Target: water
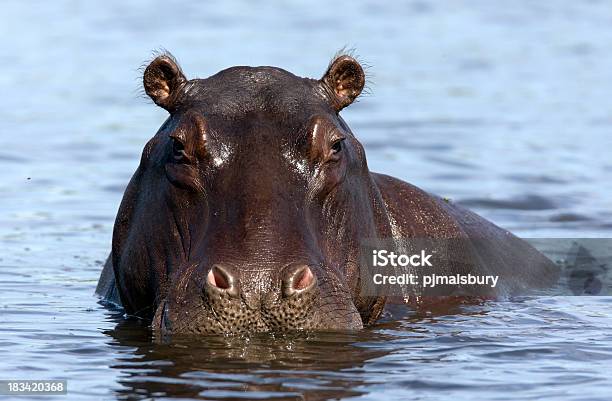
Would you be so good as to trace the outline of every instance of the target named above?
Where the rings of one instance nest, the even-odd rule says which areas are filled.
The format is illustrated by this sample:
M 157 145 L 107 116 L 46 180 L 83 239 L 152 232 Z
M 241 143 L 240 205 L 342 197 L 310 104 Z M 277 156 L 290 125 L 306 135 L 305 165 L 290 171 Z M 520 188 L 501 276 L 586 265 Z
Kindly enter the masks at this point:
M 391 320 L 358 333 L 183 339 L 165 345 L 152 342 L 147 328 L 99 305 L 93 293 L 102 262 L 109 251 L 114 216 L 126 183 L 136 167 L 142 147 L 165 118 L 165 112 L 141 97 L 138 68 L 152 51 L 162 46 L 174 52 L 189 77 L 206 76 L 231 65 L 277 65 L 303 76 L 320 77 L 332 55 L 344 45 L 353 46 L 370 66 L 370 93 L 342 114 L 365 145 L 371 170 L 391 174 L 466 205 L 500 225 L 526 237 L 609 237 L 612 230 L 612 190 L 610 186 L 612 135 L 612 9 L 606 1 L 517 1 L 501 4 L 483 0 L 436 2 L 422 0 L 382 6 L 376 1 L 331 5 L 326 2 L 267 3 L 183 2 L 3 2 L 0 30 L 0 357 L 0 379 L 69 379 L 69 399 L 201 398 L 206 399 L 327 399 L 331 398 L 384 399 L 607 400 L 612 390 L 612 299 L 605 297 L 545 297 L 495 302 Z

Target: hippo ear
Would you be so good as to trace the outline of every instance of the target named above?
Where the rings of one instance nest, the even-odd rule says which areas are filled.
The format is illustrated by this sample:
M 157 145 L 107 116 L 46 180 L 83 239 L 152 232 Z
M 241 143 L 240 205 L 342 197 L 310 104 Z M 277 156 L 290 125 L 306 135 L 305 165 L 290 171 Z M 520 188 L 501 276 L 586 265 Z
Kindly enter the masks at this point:
M 164 54 L 157 57 L 149 64 L 145 70 L 143 78 L 144 89 L 149 97 L 159 106 L 171 112 L 173 111 L 180 88 L 187 80 L 184 75 L 180 67 L 172 56 L 168 54 Z
M 359 63 L 353 58 L 347 55 L 341 55 L 333 60 L 321 81 L 331 91 L 333 107 L 338 111 L 351 104 L 360 94 L 365 84 L 365 74 L 363 69 Z

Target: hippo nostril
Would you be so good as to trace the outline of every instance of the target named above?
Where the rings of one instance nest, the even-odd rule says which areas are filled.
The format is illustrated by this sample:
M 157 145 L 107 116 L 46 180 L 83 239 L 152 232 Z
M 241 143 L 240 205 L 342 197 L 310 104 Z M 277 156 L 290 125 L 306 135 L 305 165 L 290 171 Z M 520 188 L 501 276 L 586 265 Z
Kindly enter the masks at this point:
M 238 295 L 238 284 L 236 278 L 232 275 L 228 269 L 220 265 L 214 265 L 209 272 L 207 276 L 207 281 L 210 287 L 212 287 L 216 289 L 225 291 L 231 295 Z
M 282 285 L 283 294 L 286 296 L 290 296 L 307 290 L 313 288 L 316 282 L 316 278 L 311 269 L 306 265 L 293 265 L 288 268 L 284 279 Z
M 314 276 L 310 268 L 306 267 L 306 268 L 301 270 L 299 274 L 295 279 L 293 283 L 293 289 L 297 290 L 301 290 L 307 288 L 314 280 Z
M 208 280 L 210 284 L 218 288 L 222 289 L 226 289 L 230 286 L 227 278 L 223 271 L 215 266 L 210 271 L 208 275 Z

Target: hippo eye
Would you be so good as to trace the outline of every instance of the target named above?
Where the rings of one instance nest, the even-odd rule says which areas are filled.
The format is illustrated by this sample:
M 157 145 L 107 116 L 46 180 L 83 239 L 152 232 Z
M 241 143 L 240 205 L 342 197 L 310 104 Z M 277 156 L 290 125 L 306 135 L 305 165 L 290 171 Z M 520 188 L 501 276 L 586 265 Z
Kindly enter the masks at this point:
M 332 154 L 337 154 L 341 152 L 344 146 L 343 143 L 345 139 L 346 138 L 341 138 L 335 142 L 332 146 L 331 148 Z
M 176 161 L 180 161 L 184 159 L 186 156 L 184 145 L 181 141 L 175 138 L 172 138 L 173 145 L 172 152 L 173 159 Z

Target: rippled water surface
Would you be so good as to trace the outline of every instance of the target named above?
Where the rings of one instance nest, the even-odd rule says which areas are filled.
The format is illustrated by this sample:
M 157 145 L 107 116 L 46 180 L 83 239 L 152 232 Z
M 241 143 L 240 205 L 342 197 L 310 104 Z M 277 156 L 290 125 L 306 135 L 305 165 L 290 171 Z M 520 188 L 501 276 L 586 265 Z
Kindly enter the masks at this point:
M 612 299 L 607 297 L 541 297 L 489 303 L 390 320 L 358 333 L 238 337 L 184 338 L 163 345 L 151 341 L 147 328 L 99 305 L 93 294 L 102 262 L 109 251 L 113 220 L 124 188 L 137 165 L 143 145 L 165 119 L 165 113 L 141 97 L 139 67 L 152 51 L 163 46 L 175 54 L 189 77 L 206 76 L 231 65 L 276 65 L 303 76 L 319 77 L 338 48 L 352 45 L 370 66 L 370 93 L 342 114 L 365 146 L 371 170 L 391 174 L 464 204 L 498 224 L 526 237 L 610 237 L 612 230 L 612 156 L 612 7 L 605 1 L 526 1 L 500 2 L 475 1 L 412 1 L 386 5 L 373 1 L 330 5 L 326 2 L 237 2 L 31 2 L 3 1 L 0 42 L 0 379 L 68 379 L 69 399 L 201 398 L 206 399 L 382 399 L 609 400 L 612 396 Z

